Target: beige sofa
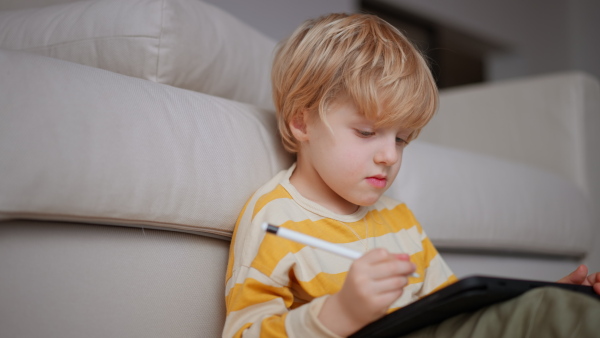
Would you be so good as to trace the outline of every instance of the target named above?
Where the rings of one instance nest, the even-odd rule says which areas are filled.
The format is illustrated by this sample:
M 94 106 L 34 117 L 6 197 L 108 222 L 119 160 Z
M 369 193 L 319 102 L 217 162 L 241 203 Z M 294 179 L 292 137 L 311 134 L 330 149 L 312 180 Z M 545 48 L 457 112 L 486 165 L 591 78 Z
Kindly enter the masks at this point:
M 0 337 L 218 337 L 224 320 L 224 281 L 231 231 L 243 203 L 261 183 L 294 161 L 280 147 L 270 100 L 269 70 L 274 42 L 229 15 L 205 3 L 193 0 L 107 0 L 76 2 L 51 6 L 0 12 Z M 440 111 L 418 140 L 408 147 L 401 174 L 388 194 L 407 202 L 458 275 L 487 274 L 544 279 L 557 279 L 583 261 L 599 271 L 598 238 L 600 92 L 598 81 L 582 73 L 567 73 L 461 88 L 442 93 Z

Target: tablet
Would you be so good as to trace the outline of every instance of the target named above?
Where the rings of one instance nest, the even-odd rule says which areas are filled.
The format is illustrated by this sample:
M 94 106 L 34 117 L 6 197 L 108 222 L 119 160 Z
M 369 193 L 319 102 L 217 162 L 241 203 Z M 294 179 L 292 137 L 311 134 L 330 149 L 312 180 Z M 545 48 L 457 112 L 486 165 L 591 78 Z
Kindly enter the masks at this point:
M 553 286 L 587 294 L 600 300 L 600 296 L 594 292 L 591 286 L 565 284 L 550 282 L 513 279 L 485 276 L 472 276 L 460 280 L 421 299 L 395 311 L 368 325 L 350 337 L 354 338 L 365 337 L 397 337 L 439 322 L 464 312 L 471 312 L 492 304 L 504 301 L 520 295 L 534 288 L 546 286 Z

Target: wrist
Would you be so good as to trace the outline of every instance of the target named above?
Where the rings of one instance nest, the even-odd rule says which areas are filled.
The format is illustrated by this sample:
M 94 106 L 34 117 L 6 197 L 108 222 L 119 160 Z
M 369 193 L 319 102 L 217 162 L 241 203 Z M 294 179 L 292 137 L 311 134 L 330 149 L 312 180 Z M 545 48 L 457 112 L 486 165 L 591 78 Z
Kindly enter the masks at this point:
M 348 312 L 348 307 L 343 304 L 341 297 L 339 293 L 331 296 L 326 299 L 317 317 L 321 324 L 334 333 L 340 336 L 347 337 L 360 329 L 369 322 L 362 322 L 365 320 L 359 316 L 353 316 L 350 310 Z

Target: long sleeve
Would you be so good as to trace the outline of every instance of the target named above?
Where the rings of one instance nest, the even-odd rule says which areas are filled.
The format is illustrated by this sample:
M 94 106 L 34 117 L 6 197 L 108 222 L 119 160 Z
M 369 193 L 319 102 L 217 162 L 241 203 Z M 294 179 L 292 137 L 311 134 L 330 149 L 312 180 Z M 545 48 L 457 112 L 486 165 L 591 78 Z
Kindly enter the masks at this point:
M 324 301 L 335 289 L 322 288 L 321 282 L 305 272 L 320 269 L 306 260 L 313 261 L 313 249 L 281 238 L 266 234 L 261 228 L 262 222 L 270 222 L 280 226 L 279 220 L 289 221 L 291 219 L 301 220 L 306 217 L 283 187 L 276 183 L 281 179 L 276 177 L 273 182 L 269 182 L 250 199 L 238 218 L 230 250 L 226 289 L 226 301 L 227 315 L 223 337 L 257 337 L 261 336 L 278 337 L 336 337 L 319 322 L 317 317 Z M 315 291 L 313 285 L 318 286 L 319 290 Z
M 280 286 L 253 268 L 243 268 L 233 274 L 232 278 L 243 281 L 229 289 L 226 299 L 228 312 L 223 337 L 258 337 L 262 336 L 275 337 L 337 337 L 323 326 L 317 319 L 321 307 L 327 296 L 314 299 L 310 302 L 289 311 L 294 302 L 294 297 L 291 290 L 284 286 Z

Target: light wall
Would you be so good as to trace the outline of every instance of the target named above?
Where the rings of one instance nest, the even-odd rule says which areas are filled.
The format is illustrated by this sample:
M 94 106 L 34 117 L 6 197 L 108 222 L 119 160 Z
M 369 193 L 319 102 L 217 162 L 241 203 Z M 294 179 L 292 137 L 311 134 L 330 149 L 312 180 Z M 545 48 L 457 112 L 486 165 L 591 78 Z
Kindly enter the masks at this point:
M 205 0 L 205 2 L 211 3 L 220 8 L 228 12 L 270 37 L 278 41 L 286 37 L 305 20 L 317 17 L 326 14 L 336 12 L 344 12 L 351 13 L 357 11 L 357 2 L 352 0 Z
M 552 1 L 540 0 L 522 1 L 518 0 L 492 1 L 468 0 L 383 0 L 386 2 L 417 13 L 427 18 L 433 19 L 488 39 L 508 47 L 509 52 L 500 54 L 492 55 L 487 72 L 489 81 L 570 70 L 581 70 L 600 78 L 600 45 L 596 36 L 600 29 L 600 21 L 596 20 L 600 12 L 600 2 L 596 0 L 556 0 Z
M 600 44 L 596 35 L 600 30 L 600 20 L 596 19 L 600 12 L 600 0 L 532 0 L 526 1 L 516 0 L 492 1 L 470 0 L 380 0 L 427 18 L 491 41 L 506 47 L 508 52 L 490 55 L 490 61 L 486 72 L 489 81 L 571 70 L 581 70 L 600 78 Z M 286 36 L 305 19 L 332 12 L 358 12 L 358 0 L 208 0 L 206 1 L 224 9 L 274 39 L 279 40 Z

